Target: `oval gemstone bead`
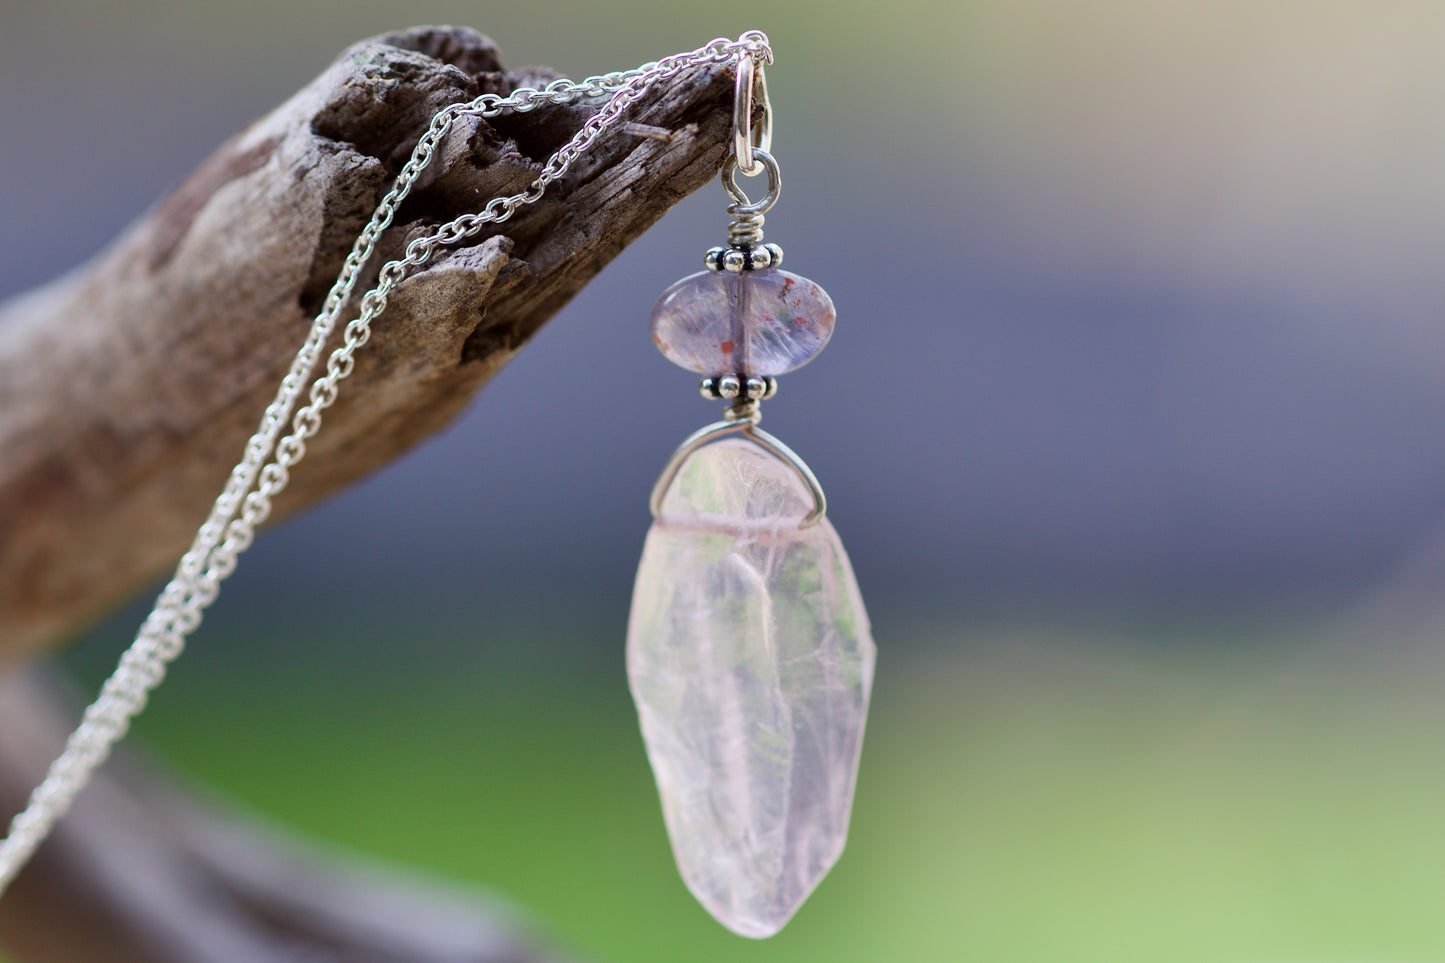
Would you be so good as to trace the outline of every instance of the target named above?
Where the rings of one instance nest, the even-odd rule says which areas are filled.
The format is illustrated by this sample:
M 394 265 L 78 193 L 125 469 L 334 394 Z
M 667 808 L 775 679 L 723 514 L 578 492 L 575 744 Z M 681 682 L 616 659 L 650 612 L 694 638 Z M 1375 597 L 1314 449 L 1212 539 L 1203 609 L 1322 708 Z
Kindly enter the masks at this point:
M 705 375 L 778 375 L 797 369 L 817 355 L 830 339 L 836 319 L 835 307 L 826 292 L 816 283 L 787 271 L 767 269 L 736 274 L 701 272 L 680 280 L 662 294 L 652 311 L 650 324 L 653 340 L 668 359 L 681 366 Z

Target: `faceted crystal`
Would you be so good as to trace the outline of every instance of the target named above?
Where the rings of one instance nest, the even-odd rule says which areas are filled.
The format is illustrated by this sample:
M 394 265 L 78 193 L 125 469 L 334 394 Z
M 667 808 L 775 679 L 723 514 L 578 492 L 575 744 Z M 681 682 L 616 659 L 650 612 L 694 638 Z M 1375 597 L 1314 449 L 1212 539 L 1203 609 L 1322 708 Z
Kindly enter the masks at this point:
M 666 290 L 653 308 L 650 323 L 653 340 L 668 359 L 681 366 L 706 375 L 779 375 L 800 367 L 821 352 L 832 334 L 837 314 L 827 293 L 811 280 L 780 270 L 767 269 L 736 274 L 702 272 L 683 279 Z
M 636 582 L 627 641 L 628 673 L 676 860 L 689 890 L 722 924 L 745 937 L 769 937 L 783 926 L 838 858 L 844 846 L 876 652 L 853 572 L 837 534 L 827 520 L 802 530 L 798 523 L 814 507 L 809 491 L 789 466 L 751 441 L 735 436 L 706 446 L 691 454 L 670 486 L 646 542 Z

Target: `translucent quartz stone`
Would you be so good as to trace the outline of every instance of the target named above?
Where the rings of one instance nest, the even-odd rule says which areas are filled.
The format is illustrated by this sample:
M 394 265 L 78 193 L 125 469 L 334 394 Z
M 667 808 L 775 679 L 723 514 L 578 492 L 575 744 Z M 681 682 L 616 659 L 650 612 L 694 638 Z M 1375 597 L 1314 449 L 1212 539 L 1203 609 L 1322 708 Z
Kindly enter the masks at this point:
M 820 353 L 832 334 L 837 314 L 827 293 L 814 282 L 785 271 L 768 269 L 737 274 L 702 272 L 683 279 L 666 290 L 653 308 L 650 323 L 653 340 L 667 358 L 680 366 L 707 375 L 779 375 L 796 369 Z
M 837 534 L 826 519 L 804 530 L 797 524 L 814 507 L 807 489 L 788 465 L 750 441 L 734 436 L 703 447 L 689 457 L 664 497 L 660 514 L 649 531 L 636 581 L 627 642 L 628 674 L 676 859 L 687 886 L 706 909 L 728 928 L 749 938 L 770 936 L 783 926 L 838 858 L 844 846 L 876 653 L 854 575 Z

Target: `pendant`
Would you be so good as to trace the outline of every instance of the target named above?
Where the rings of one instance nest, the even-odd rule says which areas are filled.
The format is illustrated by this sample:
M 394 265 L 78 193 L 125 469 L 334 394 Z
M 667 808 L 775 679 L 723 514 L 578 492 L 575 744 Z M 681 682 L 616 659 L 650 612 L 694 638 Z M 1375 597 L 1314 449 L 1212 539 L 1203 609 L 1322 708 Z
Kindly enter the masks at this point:
M 636 581 L 627 644 L 628 675 L 678 867 L 691 892 L 715 918 L 740 935 L 765 938 L 780 930 L 839 857 L 845 842 L 876 652 L 849 559 L 827 519 L 804 529 L 799 524 L 814 509 L 811 495 L 792 467 L 745 436 L 713 442 L 689 455 L 664 495 L 660 512 L 649 531 Z
M 654 340 L 669 359 L 703 374 L 703 395 L 731 401 L 722 421 L 699 430 L 678 448 L 653 489 L 653 515 L 636 580 L 627 637 L 627 670 L 675 859 L 688 889 L 713 916 L 735 933 L 761 939 L 779 931 L 838 859 L 845 844 L 876 653 L 855 577 L 841 541 L 827 518 L 823 492 L 812 472 L 787 446 L 758 427 L 760 401 L 776 392 L 776 376 L 801 366 L 822 350 L 833 330 L 834 308 L 826 293 L 810 280 L 776 269 L 783 253 L 775 244 L 737 244 L 708 252 L 708 272 L 683 279 L 663 294 L 650 321 Z

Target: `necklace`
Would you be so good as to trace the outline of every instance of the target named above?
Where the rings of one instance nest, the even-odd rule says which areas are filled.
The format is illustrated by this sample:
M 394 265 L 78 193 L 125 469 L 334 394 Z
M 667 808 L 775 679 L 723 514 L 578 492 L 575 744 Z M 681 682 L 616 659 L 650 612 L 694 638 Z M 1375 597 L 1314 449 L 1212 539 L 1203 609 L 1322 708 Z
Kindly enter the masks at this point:
M 394 286 L 443 248 L 464 240 L 535 202 L 632 106 L 691 66 L 737 62 L 744 118 L 735 117 L 733 172 L 777 174 L 766 151 L 767 127 L 751 128 L 753 90 L 762 90 L 761 65 L 771 62 L 771 49 L 762 33 L 750 32 L 736 40 L 718 39 L 700 48 L 633 69 L 576 81 L 557 80 L 541 88 L 520 88 L 507 95 L 486 94 L 466 103 L 453 104 L 436 113 L 391 187 L 355 241 L 308 334 L 207 517 L 115 669 L 0 844 L 0 895 L 40 844 L 140 712 L 231 573 L 306 451 L 306 442 L 320 430 L 324 413 L 335 401 Z M 605 103 L 548 161 L 526 191 L 491 199 L 481 210 L 458 217 L 408 244 L 402 255 L 380 267 L 375 286 L 359 297 L 357 315 L 342 326 L 341 316 L 378 241 L 452 126 L 462 117 L 489 117 L 605 96 Z M 738 424 L 750 440 L 766 447 L 769 437 L 756 428 L 756 400 L 745 364 L 721 377 L 721 398 L 740 374 L 743 403 L 754 405 Z M 766 269 L 766 253 L 752 255 L 747 230 L 734 236 L 745 270 Z M 676 455 L 668 471 L 685 484 L 693 452 L 711 436 Z M 666 521 L 665 484 L 660 483 L 655 503 L 660 505 L 659 523 Z M 761 210 L 737 215 L 739 223 L 761 225 Z M 340 325 L 340 344 L 322 361 L 325 347 Z M 814 480 L 815 508 L 821 518 L 821 491 Z M 812 477 L 792 455 L 799 479 Z

